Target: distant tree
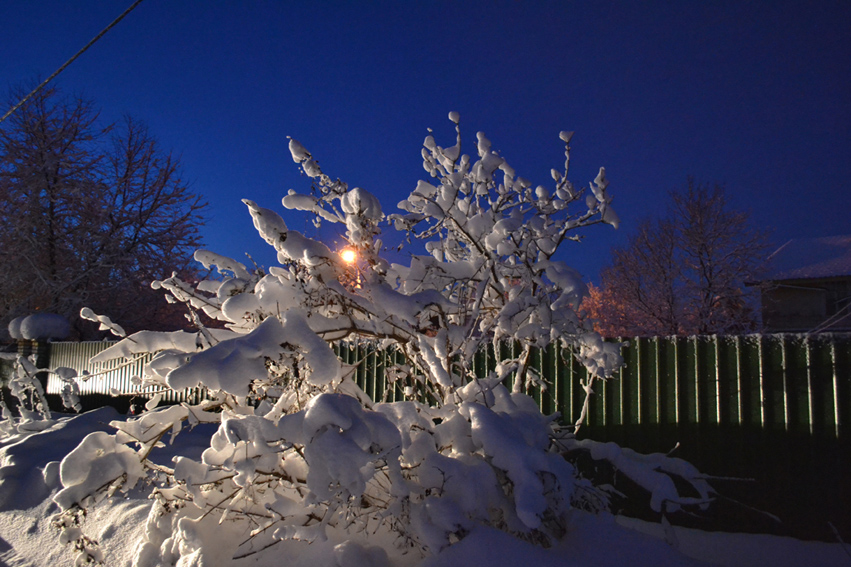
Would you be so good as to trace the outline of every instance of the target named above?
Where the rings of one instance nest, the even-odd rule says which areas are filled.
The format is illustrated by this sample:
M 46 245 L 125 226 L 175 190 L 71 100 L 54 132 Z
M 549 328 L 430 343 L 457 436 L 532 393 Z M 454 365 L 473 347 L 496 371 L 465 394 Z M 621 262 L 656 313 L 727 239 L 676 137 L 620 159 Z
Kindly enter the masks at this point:
M 626 247 L 613 250 L 611 264 L 601 271 L 601 287 L 593 289 L 585 307 L 598 322 L 598 330 L 607 336 L 718 334 L 754 330 L 759 320 L 752 305 L 753 293 L 744 286 L 746 282 L 753 279 L 765 259 L 766 245 L 765 234 L 752 226 L 747 213 L 731 209 L 724 187 L 699 185 L 690 178 L 685 191 L 671 193 L 672 204 L 665 218 L 644 221 Z
M 128 116 L 117 125 L 102 126 L 92 100 L 63 96 L 56 88 L 43 90 L 8 119 L 0 133 L 0 290 L 0 323 L 34 311 L 52 311 L 70 318 L 76 337 L 85 338 L 93 333 L 90 325 L 77 324 L 80 307 L 89 306 L 120 319 L 130 329 L 174 326 L 176 309 L 163 301 L 160 294 L 150 288 L 150 282 L 177 272 L 189 275 L 186 258 L 201 243 L 197 227 L 203 223 L 201 214 L 205 205 L 181 178 L 179 159 L 162 149 L 144 125 Z

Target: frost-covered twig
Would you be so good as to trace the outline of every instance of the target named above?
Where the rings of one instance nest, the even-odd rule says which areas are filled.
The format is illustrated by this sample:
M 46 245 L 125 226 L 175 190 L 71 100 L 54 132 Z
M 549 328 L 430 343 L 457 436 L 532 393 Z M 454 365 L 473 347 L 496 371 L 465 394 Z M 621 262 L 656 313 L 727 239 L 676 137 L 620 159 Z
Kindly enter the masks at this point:
M 95 314 L 89 307 L 83 307 L 80 312 L 80 317 L 84 319 L 99 323 L 99 330 L 107 330 L 117 337 L 124 338 L 127 336 L 123 328 L 119 325 L 113 322 L 108 316 Z

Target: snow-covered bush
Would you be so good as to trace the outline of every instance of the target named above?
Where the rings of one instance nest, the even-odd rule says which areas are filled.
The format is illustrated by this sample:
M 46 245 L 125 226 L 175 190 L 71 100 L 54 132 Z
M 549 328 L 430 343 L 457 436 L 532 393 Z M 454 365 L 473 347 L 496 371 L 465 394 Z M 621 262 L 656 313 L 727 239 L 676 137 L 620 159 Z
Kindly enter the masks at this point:
M 15 360 L 7 386 L 11 395 L 18 400 L 16 406 L 18 415 L 7 405 L 5 400 L 0 397 L 0 436 L 33 433 L 50 427 L 55 424 L 39 374 L 49 371 L 36 367 L 36 354 L 28 357 L 18 356 Z M 60 367 L 50 372 L 56 375 L 62 385 L 60 395 L 64 408 L 79 412 L 82 408 L 79 398 L 80 391 L 76 380 L 77 374 L 75 369 Z
M 18 417 L 8 406 L 5 400 L 0 397 L 0 434 L 9 435 L 35 431 L 49 427 L 53 424 L 51 413 L 39 374 L 46 373 L 47 369 L 37 367 L 38 353 L 27 356 L 15 356 L 11 374 L 6 385 L 12 396 L 17 399 Z M 62 339 L 67 337 L 70 327 L 68 320 L 60 315 L 49 313 L 36 313 L 14 319 L 8 325 L 7 329 L 12 338 L 21 341 L 43 341 L 49 339 Z M 65 407 L 79 411 L 81 407 L 78 396 L 79 388 L 75 380 L 76 371 L 68 368 L 57 368 L 54 372 L 59 378 L 62 384 L 61 398 Z
M 63 489 L 54 499 L 66 512 L 56 521 L 83 552 L 81 562 L 99 559 L 75 520 L 84 509 L 119 490 L 127 491 L 143 479 L 155 502 L 136 554 L 135 566 L 219 564 L 223 557 L 247 557 L 285 540 L 314 541 L 345 534 L 347 540 L 379 534 L 392 538 L 399 553 L 429 554 L 444 549 L 482 523 L 545 546 L 563 535 L 569 510 L 589 492 L 560 451 L 575 449 L 578 442 L 556 424 L 559 416 L 544 416 L 524 390 L 545 380 L 529 366 L 531 348 L 557 342 L 571 346 L 594 378 L 606 379 L 621 363 L 619 345 L 603 342 L 578 310 L 586 291 L 579 274 L 555 256 L 579 228 L 602 222 L 617 226 L 603 168 L 586 194 L 567 181 L 570 133 L 561 133 L 566 148 L 564 172 L 552 171 L 554 187 L 535 186 L 518 175 L 479 132 L 472 157 L 463 153 L 457 112 L 449 114 L 457 133 L 455 145 L 443 149 L 428 135 L 421 155 L 430 180 L 420 181 L 396 214 L 385 216 L 375 195 L 330 178 L 300 142 L 290 140 L 290 153 L 312 182 L 312 194 L 288 193 L 282 205 L 344 227 L 348 246 L 357 256 L 345 261 L 325 244 L 288 228 L 280 215 L 249 200 L 244 201 L 260 235 L 277 251 L 278 266 L 251 270 L 238 261 L 202 250 L 195 259 L 220 274 L 193 286 L 175 276 L 155 284 L 189 307 L 197 333 L 136 333 L 97 356 L 98 361 L 158 352 L 145 371 L 142 385 L 170 389 L 204 386 L 210 395 L 203 403 L 156 408 L 156 398 L 140 418 L 114 423 L 118 433 L 88 438 L 61 463 Z M 356 366 L 341 363 L 330 344 L 343 341 L 371 341 L 376 347 L 401 350 L 405 362 L 386 369 L 387 382 L 405 391 L 405 401 L 376 404 L 351 380 Z M 219 425 L 201 459 L 179 456 L 168 467 L 150 459 L 158 444 L 201 422 Z M 411 237 L 423 239 L 428 255 L 412 255 L 406 266 L 384 258 L 380 226 L 384 220 Z M 519 357 L 500 361 L 488 376 L 476 376 L 471 361 L 479 348 L 512 340 L 521 345 Z M 200 313 L 225 324 L 226 330 L 204 328 Z M 364 549 L 373 565 L 386 565 L 387 556 Z M 664 499 L 679 498 L 665 486 Z M 109 327 L 108 319 L 85 313 Z
M 39 370 L 36 366 L 32 357 L 18 356 L 13 367 L 13 372 L 8 384 L 10 392 L 18 401 L 18 407 L 21 420 L 28 422 L 37 421 L 47 421 L 51 420 L 51 414 L 42 384 L 38 377 Z M 14 424 L 15 418 L 4 402 L 0 401 L 4 420 L 3 427 L 8 430 L 10 426 Z

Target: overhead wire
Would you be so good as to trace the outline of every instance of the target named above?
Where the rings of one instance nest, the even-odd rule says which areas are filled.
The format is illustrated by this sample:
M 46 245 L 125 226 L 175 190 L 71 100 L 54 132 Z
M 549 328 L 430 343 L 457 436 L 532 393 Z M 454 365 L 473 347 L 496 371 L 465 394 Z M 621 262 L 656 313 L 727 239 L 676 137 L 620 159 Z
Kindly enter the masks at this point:
M 851 301 L 842 308 L 837 311 L 814 328 L 807 333 L 812 334 L 823 332 L 835 325 L 851 314 Z
M 75 60 L 87 50 L 104 35 L 142 2 L 142 0 L 137 0 L 106 27 L 73 56 L 46 79 L 16 104 L 0 119 L 0 124 L 4 121 L 19 108 L 57 76 Z

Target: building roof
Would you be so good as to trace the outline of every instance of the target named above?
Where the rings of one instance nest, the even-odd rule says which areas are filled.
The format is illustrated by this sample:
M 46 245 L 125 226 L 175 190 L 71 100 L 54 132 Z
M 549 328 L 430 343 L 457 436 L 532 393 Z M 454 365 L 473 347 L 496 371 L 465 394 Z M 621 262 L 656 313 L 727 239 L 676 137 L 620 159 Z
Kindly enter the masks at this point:
M 804 279 L 815 279 L 851 276 L 851 235 L 839 236 L 791 239 L 769 256 L 768 261 L 768 270 L 763 279 L 773 281 Z

